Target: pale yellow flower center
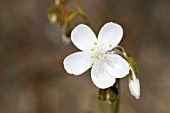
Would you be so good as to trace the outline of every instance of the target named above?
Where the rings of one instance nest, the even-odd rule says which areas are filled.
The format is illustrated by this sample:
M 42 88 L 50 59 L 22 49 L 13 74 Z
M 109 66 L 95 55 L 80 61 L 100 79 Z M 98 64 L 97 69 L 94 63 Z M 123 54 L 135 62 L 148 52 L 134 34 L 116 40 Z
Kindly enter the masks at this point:
M 93 60 L 94 58 L 101 59 L 102 58 L 103 59 L 107 59 L 108 57 L 109 56 L 105 55 L 105 51 L 106 53 L 105 49 L 107 49 L 100 46 L 99 47 L 95 47 L 91 48 L 91 51 L 93 55 L 91 57 Z M 107 47 L 111 48 L 112 46 L 112 44 L 110 44 L 106 47 L 109 48 Z M 94 42 L 94 45 L 97 45 L 97 42 Z M 103 52 L 103 50 L 104 50 L 104 51 Z

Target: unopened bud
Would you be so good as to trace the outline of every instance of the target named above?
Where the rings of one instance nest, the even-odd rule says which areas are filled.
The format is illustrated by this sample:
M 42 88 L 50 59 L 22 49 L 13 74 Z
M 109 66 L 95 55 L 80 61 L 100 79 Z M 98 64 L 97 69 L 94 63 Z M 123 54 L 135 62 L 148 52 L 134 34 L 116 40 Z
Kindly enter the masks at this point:
M 62 41 L 67 44 L 70 44 L 71 40 L 72 39 L 64 34 L 62 36 Z
M 106 89 L 99 89 L 98 95 L 98 99 L 101 100 L 106 100 Z
M 115 90 L 109 89 L 108 88 L 106 97 L 109 102 L 109 103 L 113 103 L 117 98 L 118 95 L 117 92 L 113 91 Z
M 50 10 L 48 14 L 48 20 L 49 20 L 51 24 L 56 24 L 58 20 L 58 16 L 56 11 L 54 10 Z

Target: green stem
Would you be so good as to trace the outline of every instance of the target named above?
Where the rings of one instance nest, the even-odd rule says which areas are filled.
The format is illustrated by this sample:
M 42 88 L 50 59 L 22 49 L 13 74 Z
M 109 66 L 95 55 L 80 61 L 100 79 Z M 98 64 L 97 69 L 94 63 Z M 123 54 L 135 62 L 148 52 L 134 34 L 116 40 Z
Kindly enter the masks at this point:
M 91 27 L 91 26 L 90 22 L 86 16 L 84 11 L 80 3 L 79 4 L 79 0 L 74 0 L 75 5 L 78 11 L 78 13 L 89 27 Z
M 115 51 L 121 54 L 129 64 L 131 66 L 131 70 L 134 71 L 136 77 L 138 78 L 138 71 L 136 63 L 128 54 L 127 55 L 123 47 L 119 46 L 117 46 L 113 49 L 115 49 Z
M 114 101 L 116 102 L 111 103 L 110 107 L 111 109 L 111 113 L 118 113 L 119 109 L 119 96 L 117 100 Z
M 106 109 L 105 108 L 102 101 L 97 99 L 97 104 L 99 109 L 101 113 L 107 113 Z
M 117 87 L 118 91 L 117 99 L 112 103 L 111 103 L 110 107 L 111 113 L 118 113 L 119 112 L 119 108 L 120 96 L 120 85 L 119 78 L 116 83 L 117 83 Z
M 126 59 L 128 56 L 126 53 L 126 52 L 123 47 L 119 46 L 117 46 L 116 45 L 115 50 L 118 50 Z

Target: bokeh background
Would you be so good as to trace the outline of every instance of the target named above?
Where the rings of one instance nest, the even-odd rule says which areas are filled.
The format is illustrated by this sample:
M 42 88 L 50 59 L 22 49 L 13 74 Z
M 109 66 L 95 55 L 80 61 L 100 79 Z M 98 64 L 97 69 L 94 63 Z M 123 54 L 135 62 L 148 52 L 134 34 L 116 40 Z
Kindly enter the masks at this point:
M 95 97 L 98 90 L 91 81 L 90 74 L 90 70 L 82 75 L 77 77 L 67 74 L 63 68 L 63 59 L 69 54 L 78 50 L 71 44 L 66 44 L 62 42 L 62 27 L 51 25 L 48 21 L 47 14 L 47 10 L 51 2 L 50 0 L 0 0 L 0 113 L 98 113 L 99 111 L 96 105 Z M 87 16 L 93 25 L 95 32 L 98 32 L 105 23 L 111 21 L 121 24 L 124 29 L 124 38 L 120 45 L 122 45 L 130 55 L 134 58 L 138 65 L 141 84 L 141 98 L 138 100 L 131 96 L 128 87 L 128 77 L 121 79 L 121 94 L 120 113 L 170 113 L 170 61 L 170 0 L 80 0 L 81 3 L 86 12 Z M 68 6 L 73 7 L 72 0 L 69 0 Z

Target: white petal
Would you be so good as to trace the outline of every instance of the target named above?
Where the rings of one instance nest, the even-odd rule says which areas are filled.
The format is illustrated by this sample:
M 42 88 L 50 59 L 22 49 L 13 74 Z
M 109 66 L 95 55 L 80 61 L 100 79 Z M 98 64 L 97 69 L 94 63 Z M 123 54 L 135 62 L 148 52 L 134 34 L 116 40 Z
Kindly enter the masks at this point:
M 98 36 L 98 42 L 100 45 L 104 45 L 103 44 L 107 47 L 109 47 L 110 44 L 110 48 L 107 48 L 110 50 L 117 46 L 121 40 L 123 35 L 123 30 L 121 26 L 115 23 L 109 22 L 110 23 L 106 23 L 101 29 Z
M 81 24 L 79 25 L 73 29 L 72 33 L 71 34 L 71 39 L 74 45 L 78 48 L 83 51 L 90 51 L 91 46 L 95 45 L 94 44 L 97 40 L 97 39 L 94 33 L 88 26 Z
M 113 86 L 113 85 L 115 82 L 115 78 L 110 76 L 109 75 L 103 64 L 104 63 L 100 60 L 99 60 L 97 61 L 96 61 L 92 67 L 91 74 L 92 80 L 95 85 L 99 88 L 103 89 Z
M 140 95 L 140 83 L 139 79 L 135 78 L 137 79 L 131 80 L 129 78 L 129 88 L 132 95 L 137 99 L 139 99 Z
M 64 62 L 64 67 L 66 71 L 70 74 L 79 75 L 83 73 L 91 67 L 93 62 L 90 57 L 90 54 L 89 54 L 85 52 L 78 52 L 71 54 L 65 58 L 63 64 Z
M 104 60 L 105 66 L 105 67 L 108 71 L 112 77 L 118 78 L 122 78 L 129 74 L 130 67 L 129 66 L 128 62 L 120 56 L 116 54 L 107 54 L 107 59 Z

